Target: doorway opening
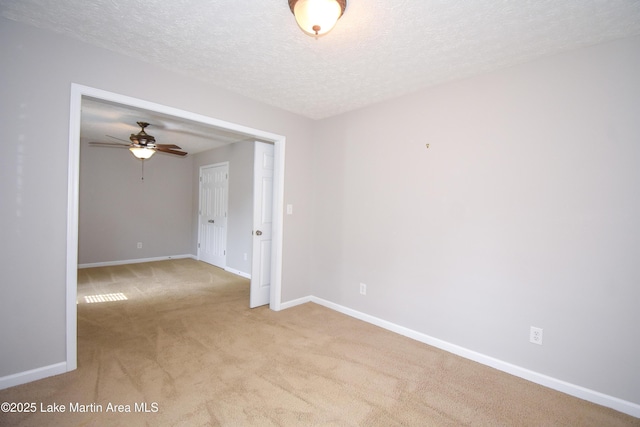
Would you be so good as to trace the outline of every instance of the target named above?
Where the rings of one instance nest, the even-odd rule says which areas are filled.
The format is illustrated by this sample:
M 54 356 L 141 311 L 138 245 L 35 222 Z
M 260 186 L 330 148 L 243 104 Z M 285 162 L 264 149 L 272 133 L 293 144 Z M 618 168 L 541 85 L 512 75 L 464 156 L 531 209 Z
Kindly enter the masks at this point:
M 283 230 L 283 211 L 285 146 L 286 138 L 283 136 L 170 107 L 102 90 L 72 83 L 70 105 L 68 183 L 66 289 L 66 367 L 68 372 L 77 368 L 77 311 L 76 307 L 77 289 L 79 206 L 79 181 L 81 108 L 83 98 L 89 98 L 101 101 L 114 103 L 173 116 L 179 118 L 204 124 L 228 131 L 246 135 L 246 137 L 273 143 L 274 149 L 273 212 L 270 279 L 271 285 L 269 300 L 269 307 L 275 311 L 281 310 L 281 289 Z

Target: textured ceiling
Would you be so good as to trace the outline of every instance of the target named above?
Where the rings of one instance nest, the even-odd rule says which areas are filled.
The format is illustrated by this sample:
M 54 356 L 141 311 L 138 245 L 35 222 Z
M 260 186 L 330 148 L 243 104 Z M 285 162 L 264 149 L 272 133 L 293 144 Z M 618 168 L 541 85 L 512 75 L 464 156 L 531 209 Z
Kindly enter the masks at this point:
M 348 0 L 346 12 L 332 32 L 316 41 L 299 30 L 285 0 L 0 0 L 1 12 L 4 17 L 69 35 L 78 39 L 176 71 L 269 104 L 315 119 L 328 117 L 443 82 L 513 65 L 547 55 L 640 33 L 640 1 L 622 0 Z

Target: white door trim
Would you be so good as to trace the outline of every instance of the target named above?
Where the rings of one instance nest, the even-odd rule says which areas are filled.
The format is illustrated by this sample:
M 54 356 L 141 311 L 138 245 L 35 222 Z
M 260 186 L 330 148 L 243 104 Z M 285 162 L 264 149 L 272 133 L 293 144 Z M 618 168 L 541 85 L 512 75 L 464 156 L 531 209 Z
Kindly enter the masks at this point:
M 286 138 L 280 135 L 228 122 L 202 115 L 147 101 L 90 87 L 72 83 L 70 101 L 69 138 L 67 229 L 66 282 L 66 371 L 77 369 L 77 307 L 76 303 L 77 293 L 78 242 L 79 169 L 81 111 L 82 97 L 89 97 L 166 114 L 218 127 L 222 129 L 245 134 L 249 137 L 274 143 L 274 153 L 275 159 L 274 174 L 273 225 L 270 308 L 275 311 L 281 310 L 281 289 L 283 234 L 283 212 L 285 149 Z

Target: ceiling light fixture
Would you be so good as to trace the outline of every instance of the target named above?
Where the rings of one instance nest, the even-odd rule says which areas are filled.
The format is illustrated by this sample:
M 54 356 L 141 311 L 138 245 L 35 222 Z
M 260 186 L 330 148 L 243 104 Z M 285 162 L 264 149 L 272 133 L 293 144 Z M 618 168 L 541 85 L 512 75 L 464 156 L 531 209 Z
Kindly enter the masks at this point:
M 155 154 L 155 149 L 147 147 L 138 147 L 134 146 L 129 148 L 129 149 L 134 156 L 139 159 L 144 160 L 148 159 Z
M 307 34 L 316 38 L 329 32 L 335 25 L 346 9 L 346 0 L 289 0 L 289 5 L 299 27 Z

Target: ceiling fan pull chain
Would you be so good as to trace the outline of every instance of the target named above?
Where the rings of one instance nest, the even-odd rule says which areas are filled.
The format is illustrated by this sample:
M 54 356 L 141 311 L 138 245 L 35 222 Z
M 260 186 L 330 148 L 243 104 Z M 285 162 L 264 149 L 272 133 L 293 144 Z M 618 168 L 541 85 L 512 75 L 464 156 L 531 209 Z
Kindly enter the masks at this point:
M 142 162 L 141 169 L 142 169 L 141 176 L 141 180 L 144 181 L 144 159 L 141 159 L 141 164 Z

